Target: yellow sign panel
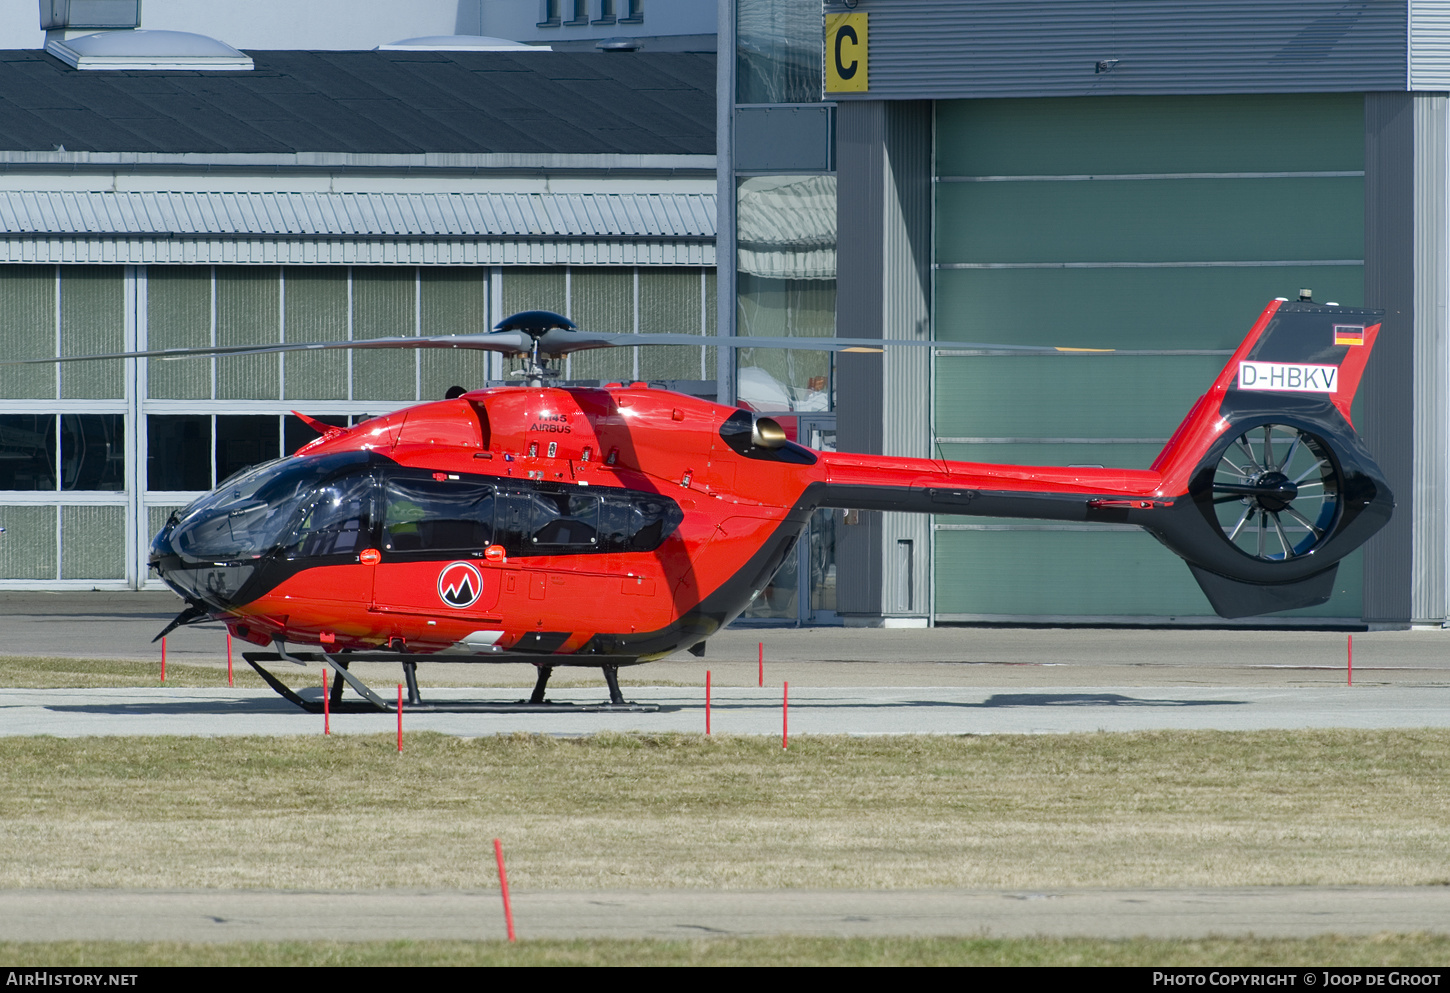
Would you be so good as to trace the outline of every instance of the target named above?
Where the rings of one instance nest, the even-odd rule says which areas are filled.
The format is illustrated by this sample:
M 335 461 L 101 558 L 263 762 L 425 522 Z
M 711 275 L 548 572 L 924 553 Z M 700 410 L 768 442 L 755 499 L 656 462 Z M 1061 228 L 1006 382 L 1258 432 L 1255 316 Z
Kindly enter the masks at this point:
M 868 88 L 868 12 L 826 14 L 826 93 L 865 92 Z

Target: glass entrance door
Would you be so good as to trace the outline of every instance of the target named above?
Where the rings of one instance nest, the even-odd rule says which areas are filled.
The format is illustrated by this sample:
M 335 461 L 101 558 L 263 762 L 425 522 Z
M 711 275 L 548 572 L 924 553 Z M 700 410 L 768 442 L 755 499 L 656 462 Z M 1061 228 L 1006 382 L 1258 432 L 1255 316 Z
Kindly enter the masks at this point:
M 836 538 L 843 514 L 837 509 L 820 509 L 814 513 L 807 528 L 772 580 L 743 614 L 741 620 L 748 623 L 766 625 L 826 625 L 838 623 L 836 587 Z M 810 448 L 822 451 L 836 451 L 836 428 L 834 414 L 775 415 L 792 439 Z

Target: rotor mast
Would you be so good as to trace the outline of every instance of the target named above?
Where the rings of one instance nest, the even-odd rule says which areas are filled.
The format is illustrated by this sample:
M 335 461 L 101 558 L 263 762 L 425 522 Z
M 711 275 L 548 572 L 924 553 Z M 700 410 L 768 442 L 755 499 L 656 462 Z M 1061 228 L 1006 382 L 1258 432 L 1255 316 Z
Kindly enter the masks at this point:
M 537 310 L 512 315 L 494 327 L 496 332 L 512 331 L 521 332 L 530 338 L 530 349 L 525 355 L 527 364 L 525 369 L 515 371 L 511 375 L 523 378 L 529 387 L 543 387 L 548 379 L 557 378 L 558 372 L 547 366 L 547 353 L 541 354 L 541 340 L 553 330 L 576 331 L 577 327 L 571 320 L 552 312 Z

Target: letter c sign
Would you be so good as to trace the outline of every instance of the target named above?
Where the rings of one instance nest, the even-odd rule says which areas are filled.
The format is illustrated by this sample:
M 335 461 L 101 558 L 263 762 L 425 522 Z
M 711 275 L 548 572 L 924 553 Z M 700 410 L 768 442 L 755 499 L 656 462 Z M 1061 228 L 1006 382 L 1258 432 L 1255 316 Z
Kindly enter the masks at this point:
M 857 12 L 841 14 L 828 14 L 825 19 L 826 39 L 826 92 L 867 92 L 868 85 L 868 12 Z

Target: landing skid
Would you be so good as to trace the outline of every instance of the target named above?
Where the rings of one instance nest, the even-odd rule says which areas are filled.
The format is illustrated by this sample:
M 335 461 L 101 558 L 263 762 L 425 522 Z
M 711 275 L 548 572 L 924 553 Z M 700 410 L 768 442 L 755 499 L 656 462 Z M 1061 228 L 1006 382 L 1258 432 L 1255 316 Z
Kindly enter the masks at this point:
M 287 653 L 279 647 L 278 653 L 245 652 L 243 658 L 273 690 L 289 702 L 310 713 L 322 713 L 324 708 L 323 700 L 305 700 L 260 664 L 264 662 L 325 663 L 336 675 L 327 705 L 331 711 L 341 713 L 394 713 L 398 702 L 381 697 L 348 669 L 352 661 L 401 662 L 404 666 L 408 697 L 405 709 L 410 712 L 433 713 L 649 713 L 659 711 L 659 706 L 625 701 L 618 685 L 616 664 L 602 666 L 610 694 L 610 701 L 592 704 L 546 701 L 545 689 L 553 667 L 539 665 L 528 655 L 508 657 L 507 661 L 535 664 L 540 672 L 530 699 L 515 702 L 469 701 L 426 702 L 421 699 L 414 674 L 417 661 L 435 661 L 427 656 L 392 653 L 341 655 L 329 653 Z M 497 655 L 477 657 L 451 656 L 437 661 L 497 663 L 504 660 Z M 344 682 L 364 699 L 343 700 L 341 695 Z

